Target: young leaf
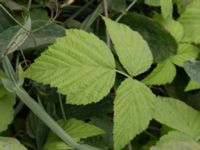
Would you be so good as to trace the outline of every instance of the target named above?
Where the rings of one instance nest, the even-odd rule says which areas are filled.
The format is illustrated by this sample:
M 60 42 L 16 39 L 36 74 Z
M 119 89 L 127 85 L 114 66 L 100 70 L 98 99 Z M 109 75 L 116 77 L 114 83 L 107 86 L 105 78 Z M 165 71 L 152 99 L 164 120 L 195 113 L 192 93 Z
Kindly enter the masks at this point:
M 94 136 L 104 134 L 104 131 L 101 129 L 91 124 L 86 123 L 82 121 L 74 119 L 69 119 L 71 120 L 61 120 L 57 122 L 64 128 L 64 129 L 74 140 L 78 142 L 79 141 L 82 139 L 83 139 Z M 49 133 L 48 139 L 44 147 L 44 150 L 56 150 L 71 149 L 69 146 L 60 139 L 52 132 Z
M 173 4 L 172 0 L 160 0 L 161 7 L 161 11 L 164 19 L 171 19 L 172 17 L 173 8 Z
M 188 61 L 184 63 L 184 68 L 186 72 L 192 80 L 193 80 L 200 84 L 200 75 L 199 77 L 200 73 L 200 61 Z
M 0 137 L 0 150 L 29 150 L 21 144 L 18 140 L 14 138 L 4 137 Z
M 157 97 L 158 101 L 156 102 L 154 118 L 161 123 L 162 123 L 170 127 L 187 134 L 195 138 L 199 137 L 200 135 L 200 113 L 191 107 L 184 103 L 178 100 L 171 98 Z
M 115 150 L 119 150 L 122 148 L 137 135 L 143 131 L 148 127 L 149 123 L 153 116 L 154 101 L 156 98 L 149 88 L 147 87 L 142 83 L 136 80 L 132 79 L 129 78 L 122 82 L 117 91 L 116 97 L 114 103 L 114 146 Z
M 0 121 L 1 119 L 0 124 L 0 132 L 1 132 L 7 129 L 8 125 L 12 122 L 13 118 L 14 111 L 13 106 L 15 103 L 15 99 L 13 95 L 6 91 L 4 87 L 0 85 Z
M 178 66 L 183 67 L 185 61 L 190 60 L 196 59 L 200 51 L 200 49 L 196 46 L 191 44 L 183 43 L 184 44 L 179 44 L 178 51 L 176 55 L 171 57 L 170 60 L 175 64 Z
M 186 8 L 186 10 L 180 15 L 179 22 L 183 25 L 184 31 L 184 37 L 182 41 L 185 42 L 192 42 L 197 44 L 200 43 L 200 30 L 199 26 L 200 22 L 200 15 L 199 17 L 200 11 L 200 1 L 198 0 L 193 0 Z
M 189 91 L 200 89 L 200 83 L 198 83 L 192 80 L 190 80 L 186 87 L 184 91 L 188 92 Z
M 63 94 L 67 95 L 67 102 L 71 104 L 86 104 L 99 101 L 108 94 L 115 81 L 115 65 L 114 58 L 111 52 L 104 42 L 98 39 L 95 35 L 79 30 L 68 30 L 65 37 L 58 39 L 56 43 L 49 47 L 47 51 L 43 53 L 40 57 L 36 59 L 35 63 L 23 74 L 24 76 L 45 84 L 49 84 L 53 87 L 57 87 L 59 92 Z
M 171 83 L 173 80 L 176 74 L 176 69 L 174 65 L 168 60 L 166 60 L 160 63 L 158 63 L 158 64 L 154 70 L 145 78 L 142 82 L 148 85 L 163 85 L 169 83 Z
M 103 18 L 105 22 L 108 31 L 114 44 L 115 48 L 115 49 L 120 60 L 120 61 L 131 76 L 135 76 L 140 74 L 146 71 L 151 65 L 153 60 L 153 55 L 152 57 L 151 51 L 147 43 L 138 32 L 131 30 L 128 26 L 118 23 L 115 22 L 107 18 Z

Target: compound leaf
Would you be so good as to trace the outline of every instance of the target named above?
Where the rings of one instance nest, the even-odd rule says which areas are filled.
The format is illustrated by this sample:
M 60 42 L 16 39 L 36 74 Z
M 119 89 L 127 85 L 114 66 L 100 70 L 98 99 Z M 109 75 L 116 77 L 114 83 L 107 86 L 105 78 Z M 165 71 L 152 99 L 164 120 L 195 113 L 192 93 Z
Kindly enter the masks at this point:
M 108 94 L 115 81 L 115 65 L 114 58 L 111 52 L 104 42 L 98 39 L 94 34 L 85 32 L 80 30 L 67 30 L 67 36 L 59 39 L 51 46 L 38 58 L 24 74 L 24 76 L 45 84 L 49 84 L 53 87 L 57 87 L 59 92 L 63 94 L 67 95 L 67 102 L 71 104 L 86 104 L 99 101 Z
M 176 69 L 174 65 L 168 60 L 166 60 L 160 63 L 158 63 L 158 64 L 154 70 L 143 80 L 143 84 L 144 83 L 148 85 L 161 85 L 165 84 L 170 83 L 172 82 L 176 74 Z
M 172 98 L 158 97 L 158 102 L 157 100 L 155 109 L 156 108 L 155 112 L 154 117 L 157 121 L 177 130 L 187 134 L 195 138 L 200 136 L 200 113 L 191 107 L 184 103 L 179 100 Z
M 91 124 L 83 122 L 84 121 L 73 119 L 69 119 L 71 120 L 59 120 L 58 123 L 76 142 L 81 141 L 79 140 L 84 139 L 90 137 L 99 135 L 104 134 L 104 131 L 101 129 Z M 49 133 L 48 139 L 44 147 L 44 150 L 56 150 L 71 149 L 69 146 L 60 139 L 52 132 Z
M 115 49 L 120 61 L 131 76 L 135 76 L 140 74 L 146 71 L 151 65 L 153 61 L 153 57 L 151 53 L 151 51 L 147 43 L 138 32 L 131 30 L 128 26 L 118 23 L 115 22 L 107 18 L 104 18 L 105 23 L 108 31 L 114 44 Z
M 147 87 L 142 83 L 136 80 L 130 78 L 128 79 L 127 79 L 119 86 L 114 103 L 114 144 L 115 150 L 118 150 L 122 148 L 137 135 L 143 131 L 148 127 L 149 123 L 153 116 L 154 101 L 156 98 L 149 88 Z

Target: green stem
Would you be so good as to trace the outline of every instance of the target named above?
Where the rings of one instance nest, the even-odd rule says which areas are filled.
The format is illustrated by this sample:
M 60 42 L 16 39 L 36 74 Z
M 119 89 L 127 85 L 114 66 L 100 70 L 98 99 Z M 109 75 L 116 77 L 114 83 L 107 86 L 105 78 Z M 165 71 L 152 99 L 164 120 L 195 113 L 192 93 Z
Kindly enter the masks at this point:
M 69 17 L 66 21 L 67 22 L 75 18 L 80 14 L 94 2 L 94 0 L 92 0 L 87 3 L 76 12 Z
M 126 9 L 125 11 L 121 13 L 121 15 L 116 19 L 116 23 L 117 22 L 126 14 L 137 1 L 138 0 L 133 0 L 130 4 Z
M 93 150 L 85 146 L 81 145 L 77 143 L 66 133 L 64 129 L 59 126 L 50 116 L 47 112 L 44 111 L 42 107 L 37 104 L 28 94 L 24 89 L 16 86 L 14 89 L 16 93 L 23 103 L 27 106 L 28 106 L 31 111 L 39 118 L 54 132 L 66 143 L 72 147 L 73 149 L 84 150 Z
M 38 104 L 35 100 L 31 98 L 27 92 L 19 85 L 17 79 L 15 79 L 15 73 L 10 61 L 7 56 L 3 59 L 3 66 L 5 71 L 6 69 L 7 75 L 9 78 L 11 80 L 5 79 L 9 85 L 10 90 L 14 92 L 29 109 L 40 119 L 59 137 L 66 143 L 71 147 L 74 149 L 81 150 L 93 150 L 97 148 L 91 148 L 85 145 L 81 145 L 76 142 L 72 139 L 70 135 L 68 135 L 64 129 L 58 125 L 56 121 Z
M 64 120 L 67 120 L 66 115 L 65 113 L 63 104 L 61 94 L 58 94 L 59 101 L 62 114 Z
M 131 76 L 126 73 L 119 70 L 115 70 L 116 72 L 128 78 L 133 78 Z

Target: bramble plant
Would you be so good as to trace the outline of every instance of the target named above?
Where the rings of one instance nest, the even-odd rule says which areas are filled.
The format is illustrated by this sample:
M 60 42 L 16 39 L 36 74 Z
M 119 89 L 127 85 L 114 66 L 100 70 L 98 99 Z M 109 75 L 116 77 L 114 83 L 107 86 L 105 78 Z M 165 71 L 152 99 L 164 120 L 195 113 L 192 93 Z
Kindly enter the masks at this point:
M 194 100 L 198 99 L 200 86 L 200 62 L 198 61 L 200 37 L 198 26 L 200 19 L 196 16 L 200 15 L 200 0 L 191 0 L 187 3 L 177 0 L 146 0 L 142 2 L 132 1 L 128 7 L 122 8 L 122 4 L 126 5 L 126 1 L 121 0 L 117 2 L 110 2 L 102 1 L 106 17 L 101 17 L 99 21 L 104 22 L 106 29 L 105 42 L 92 32 L 83 31 L 91 27 L 93 20 L 103 6 L 99 5 L 92 15 L 77 29 L 65 29 L 59 25 L 53 23 L 31 20 L 30 2 L 25 15 L 25 21 L 23 25 L 16 20 L 17 26 L 11 27 L 0 33 L 0 37 L 8 36 L 11 40 L 0 42 L 0 49 L 2 68 L 0 72 L 0 124 L 0 149 L 18 149 L 26 150 L 26 145 L 31 149 L 56 150 L 78 149 L 83 150 L 107 150 L 111 149 L 118 150 L 127 149 L 162 150 L 166 149 L 173 150 L 179 150 L 183 149 L 196 150 L 200 149 L 200 114 Z M 1 132 L 9 129 L 8 125 L 12 123 L 13 118 L 23 109 L 23 102 L 32 112 L 27 117 L 28 135 L 36 140 L 36 148 L 24 144 L 26 140 L 19 141 L 14 138 L 6 137 L 7 133 Z M 23 51 L 40 46 L 46 46 L 46 50 L 40 54 L 25 71 L 19 63 L 20 57 L 14 55 L 19 49 L 25 58 Z M 141 8 L 144 4 L 151 8 L 158 7 L 161 13 L 153 11 L 152 19 L 136 12 L 130 12 L 130 8 L 137 3 Z M 112 10 L 123 10 L 116 21 L 108 18 L 108 4 Z M 178 16 L 175 20 L 173 4 L 177 6 Z M 54 37 L 47 36 L 51 28 L 55 32 Z M 186 84 L 183 78 L 187 74 L 190 78 Z M 13 69 L 12 60 L 16 60 L 17 67 Z M 19 103 L 15 108 L 16 96 L 20 99 Z M 28 88 L 34 88 L 25 90 L 25 83 L 29 83 Z M 12 31 L 16 31 L 13 35 L 9 35 Z M 11 59 L 7 56 L 13 55 Z M 65 104 L 62 103 L 65 98 Z M 31 96 L 37 100 L 36 102 Z

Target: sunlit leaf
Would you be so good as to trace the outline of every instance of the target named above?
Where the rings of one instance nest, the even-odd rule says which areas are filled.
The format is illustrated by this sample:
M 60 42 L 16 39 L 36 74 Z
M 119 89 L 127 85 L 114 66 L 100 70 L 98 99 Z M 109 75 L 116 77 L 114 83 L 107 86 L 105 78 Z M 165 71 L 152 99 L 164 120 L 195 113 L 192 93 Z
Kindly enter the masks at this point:
M 154 20 L 148 17 L 135 13 L 128 13 L 128 14 L 124 16 L 121 20 L 121 22 L 127 25 L 132 29 L 139 32 L 148 43 L 149 46 L 152 52 L 154 59 L 155 62 L 160 62 L 176 54 L 177 48 L 177 43 L 175 39 L 161 24 Z
M 158 101 L 156 102 L 154 118 L 161 123 L 166 125 L 177 130 L 187 134 L 195 138 L 196 138 L 200 137 L 200 113 L 194 109 L 183 102 L 182 102 L 179 100 L 173 98 L 161 97 L 157 97 Z
M 153 116 L 153 114 L 154 102 L 156 98 L 152 92 L 142 83 L 136 80 L 130 79 L 126 79 L 126 80 L 122 82 L 117 91 L 116 96 L 114 103 L 114 144 L 115 150 L 119 150 L 123 148 L 130 141 L 137 135 L 143 131 L 148 127 L 150 119 L 151 120 Z
M 140 74 L 144 72 L 151 66 L 153 59 L 150 49 L 147 43 L 138 32 L 131 30 L 128 26 L 121 24 L 115 22 L 107 18 L 104 18 L 105 23 L 108 31 L 114 44 L 114 46 L 120 61 L 124 67 L 132 77 Z
M 51 46 L 38 58 L 35 61 L 27 71 L 25 71 L 24 76 L 45 84 L 49 84 L 53 87 L 57 87 L 59 92 L 63 94 L 67 95 L 67 102 L 73 104 L 86 104 L 99 101 L 110 92 L 110 90 L 114 83 L 115 79 L 115 65 L 114 58 L 111 52 L 104 42 L 98 39 L 95 35 L 79 30 L 68 30 L 65 37 L 59 39 Z
M 161 85 L 169 83 L 171 83 L 175 77 L 176 73 L 176 69 L 174 65 L 168 60 L 166 60 L 160 63 L 158 63 L 158 64 L 154 70 L 145 78 L 142 82 L 148 85 Z

